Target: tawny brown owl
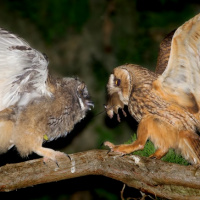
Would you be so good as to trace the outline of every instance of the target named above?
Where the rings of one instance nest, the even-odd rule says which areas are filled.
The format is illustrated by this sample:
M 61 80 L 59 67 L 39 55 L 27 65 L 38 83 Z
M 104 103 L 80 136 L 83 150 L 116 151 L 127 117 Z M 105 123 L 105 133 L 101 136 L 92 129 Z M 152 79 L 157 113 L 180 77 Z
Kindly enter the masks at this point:
M 166 39 L 161 43 L 159 56 L 156 69 L 156 73 L 150 71 L 137 65 L 127 64 L 115 68 L 109 79 L 107 86 L 109 97 L 108 103 L 106 107 L 108 116 L 112 118 L 114 113 L 118 114 L 118 109 L 123 108 L 126 104 L 130 113 L 139 123 L 137 134 L 137 140 L 131 144 L 115 145 L 107 141 L 103 144 L 111 148 L 111 151 L 118 152 L 123 155 L 138 150 L 143 149 L 147 140 L 150 139 L 154 144 L 156 148 L 155 153 L 149 157 L 161 159 L 171 147 L 181 153 L 187 160 L 193 164 L 200 164 L 200 138 L 197 133 L 200 129 L 200 112 L 199 108 L 200 104 L 200 14 L 199 14 L 184 24 L 175 31 L 168 35 Z
M 74 127 L 75 124 L 85 117 L 86 113 L 93 105 L 89 99 L 89 95 L 85 84 L 76 78 L 54 78 L 48 74 L 48 61 L 47 57 L 31 47 L 23 40 L 15 35 L 10 33 L 4 29 L 0 29 L 0 153 L 3 153 L 15 145 L 21 156 L 27 156 L 33 152 L 45 158 L 43 159 L 51 159 L 56 161 L 56 157 L 65 155 L 65 154 L 51 149 L 42 147 L 43 141 L 50 141 L 59 137 L 67 135 Z

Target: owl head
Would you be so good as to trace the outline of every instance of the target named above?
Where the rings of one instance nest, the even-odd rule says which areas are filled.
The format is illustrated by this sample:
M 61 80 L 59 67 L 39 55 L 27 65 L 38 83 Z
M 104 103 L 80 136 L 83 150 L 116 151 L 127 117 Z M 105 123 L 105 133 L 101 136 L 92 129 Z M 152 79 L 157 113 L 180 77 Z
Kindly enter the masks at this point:
M 90 100 L 90 96 L 87 88 L 85 83 L 80 80 L 77 77 L 75 78 L 66 77 L 61 79 L 56 79 L 56 83 L 57 87 L 55 91 L 55 92 L 60 93 L 61 93 L 61 96 L 66 98 L 67 100 L 69 95 L 73 100 L 73 105 L 75 105 L 76 104 L 79 109 L 84 113 L 92 109 L 90 108 L 95 106 L 94 105 L 92 101 Z
M 108 97 L 108 101 L 106 106 L 105 106 L 107 113 L 110 118 L 112 118 L 114 114 L 118 114 L 118 109 L 122 109 L 123 112 L 124 105 L 128 105 L 129 103 L 130 97 L 133 92 L 142 84 L 148 80 L 151 82 L 153 80 L 157 77 L 155 74 L 144 68 L 138 65 L 132 64 L 126 64 L 113 69 L 113 73 L 110 75 L 109 80 L 107 85 Z
M 129 72 L 126 68 L 125 65 L 124 65 L 114 69 L 112 74 L 110 75 L 109 80 L 107 85 L 108 97 L 108 101 L 106 106 L 106 110 L 109 117 L 112 118 L 114 114 L 118 114 L 118 110 L 124 108 L 124 105 L 128 105 L 130 93 L 131 93 L 131 87 L 130 80 L 131 78 Z
M 77 91 L 76 90 L 77 94 L 77 95 L 81 109 L 82 110 L 91 110 L 91 107 L 94 107 L 94 105 L 92 101 L 90 100 L 90 96 L 88 92 L 87 88 L 84 82 L 78 82 Z

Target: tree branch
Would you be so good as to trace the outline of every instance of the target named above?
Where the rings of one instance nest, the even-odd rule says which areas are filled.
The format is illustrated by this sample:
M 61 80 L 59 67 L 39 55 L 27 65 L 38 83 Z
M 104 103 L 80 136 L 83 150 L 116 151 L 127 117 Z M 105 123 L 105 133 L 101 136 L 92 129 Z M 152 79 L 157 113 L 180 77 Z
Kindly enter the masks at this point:
M 58 159 L 59 167 L 52 160 L 45 164 L 43 163 L 43 159 L 38 159 L 15 164 L 10 164 L 0 167 L 0 191 L 10 191 L 34 185 L 66 179 L 89 175 L 102 175 L 122 182 L 126 184 L 130 187 L 136 188 L 144 192 L 153 194 L 160 197 L 176 199 L 194 199 L 192 200 L 200 199 L 200 168 L 193 166 L 183 166 L 171 163 L 167 163 L 159 160 L 153 160 L 148 158 L 131 155 L 124 156 L 124 157 L 114 154 L 113 155 L 107 154 L 107 150 L 93 150 L 69 155 L 71 156 L 71 162 L 68 157 Z

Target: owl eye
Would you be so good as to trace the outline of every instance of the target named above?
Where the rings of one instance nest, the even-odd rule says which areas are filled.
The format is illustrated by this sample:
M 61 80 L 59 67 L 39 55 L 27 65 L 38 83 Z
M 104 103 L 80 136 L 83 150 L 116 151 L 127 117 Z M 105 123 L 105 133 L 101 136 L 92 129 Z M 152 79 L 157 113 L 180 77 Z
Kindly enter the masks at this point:
M 115 79 L 115 84 L 116 86 L 120 86 L 121 80 L 119 79 Z
M 78 86 L 77 93 L 78 97 L 81 98 L 88 98 L 88 92 L 86 87 L 84 83 L 82 83 Z

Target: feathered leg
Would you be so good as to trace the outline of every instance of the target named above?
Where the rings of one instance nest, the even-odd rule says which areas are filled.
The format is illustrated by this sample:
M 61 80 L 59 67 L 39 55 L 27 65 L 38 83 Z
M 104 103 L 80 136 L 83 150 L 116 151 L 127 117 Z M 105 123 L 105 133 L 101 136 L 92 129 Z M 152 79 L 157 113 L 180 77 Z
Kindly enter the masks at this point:
M 177 135 L 175 130 L 174 130 L 166 123 L 159 119 L 154 117 L 150 115 L 144 118 L 143 118 L 139 124 L 137 132 L 137 140 L 135 141 L 131 144 L 115 145 L 109 142 L 105 142 L 104 145 L 110 147 L 111 151 L 117 152 L 122 154 L 122 155 L 131 153 L 132 152 L 143 149 L 146 143 L 147 139 L 150 139 L 154 144 L 157 149 L 155 153 L 150 156 L 151 158 L 155 158 L 160 159 L 165 155 L 172 146 L 171 138 L 176 140 Z M 169 137 L 169 131 L 171 134 L 172 138 Z
M 15 131 L 15 138 L 14 136 L 15 145 L 18 151 L 22 157 L 23 157 L 27 156 L 33 152 L 39 155 L 40 156 L 44 157 L 44 162 L 46 162 L 49 158 L 57 163 L 56 158 L 59 157 L 67 156 L 66 154 L 58 151 L 54 151 L 54 150 L 48 148 L 42 147 L 43 141 L 43 134 L 40 133 L 35 130 L 27 129 L 29 130 L 23 130 L 20 126 L 18 130 L 17 128 Z M 21 132 L 20 136 L 17 134 L 20 130 Z
M 155 152 L 156 153 L 154 153 L 148 157 L 152 158 L 161 159 L 168 151 L 169 150 L 165 150 L 161 148 L 158 148 Z
M 44 160 L 44 163 L 48 160 L 50 159 L 56 162 L 57 166 L 58 164 L 56 158 L 59 157 L 64 157 L 68 156 L 70 158 L 68 155 L 62 152 L 51 150 L 53 149 L 45 148 L 41 146 L 39 147 L 40 146 L 36 147 L 33 151 L 37 154 L 44 157 L 43 162 Z
M 149 134 L 147 122 L 148 119 L 142 119 L 140 123 L 137 132 L 137 140 L 135 141 L 131 144 L 129 144 L 115 145 L 109 142 L 108 141 L 104 142 L 104 145 L 109 147 L 112 152 L 117 152 L 122 154 L 122 155 L 131 153 L 132 152 L 143 149 L 146 143 L 146 142 L 150 135 Z

